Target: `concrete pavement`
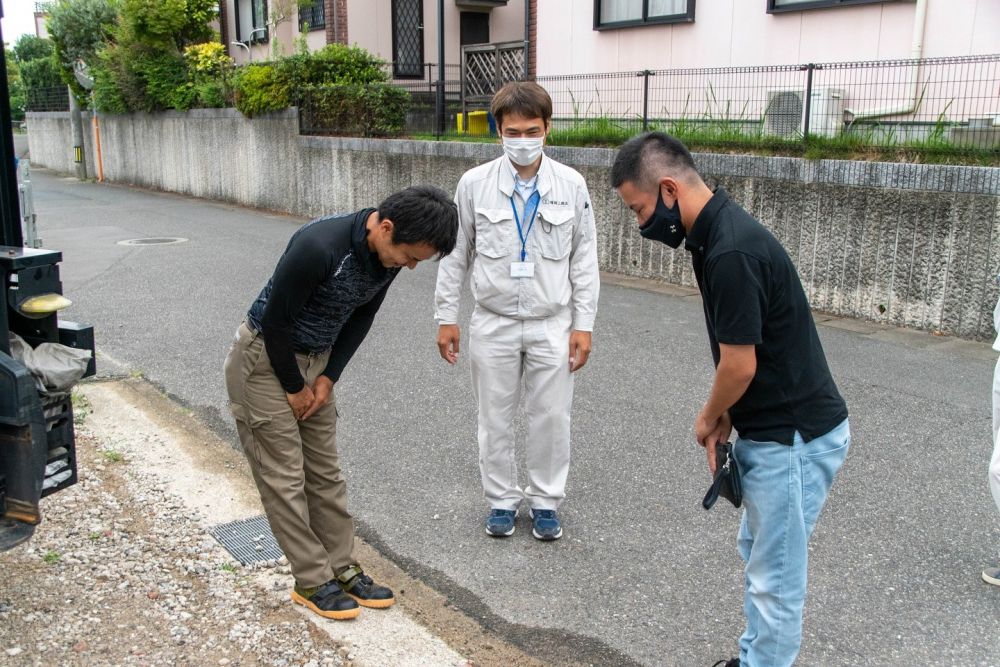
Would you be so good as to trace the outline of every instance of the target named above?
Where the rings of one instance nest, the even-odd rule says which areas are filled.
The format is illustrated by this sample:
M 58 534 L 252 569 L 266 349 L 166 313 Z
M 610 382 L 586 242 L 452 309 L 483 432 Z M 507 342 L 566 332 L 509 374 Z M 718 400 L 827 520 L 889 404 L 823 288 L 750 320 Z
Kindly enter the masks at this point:
M 690 425 L 708 390 L 712 368 L 698 296 L 680 292 L 604 284 L 592 359 L 577 379 L 574 418 L 574 461 L 562 514 L 567 537 L 549 545 L 533 540 L 525 520 L 511 539 L 495 541 L 485 536 L 467 350 L 454 368 L 437 357 L 431 314 L 435 264 L 426 264 L 397 278 L 369 336 L 338 385 L 340 446 L 356 518 L 367 540 L 494 632 L 543 660 L 611 665 L 707 665 L 734 654 L 741 629 L 741 565 L 734 546 L 739 513 L 721 504 L 708 513 L 699 504 L 709 480 L 702 451 L 693 444 Z M 989 392 L 995 355 L 986 345 L 832 319 L 819 328 L 835 377 L 849 405 L 855 440 L 811 544 L 810 584 L 801 665 L 1000 665 L 1000 591 L 979 581 L 981 567 L 998 561 L 1000 523 L 984 478 L 990 451 Z M 35 170 L 39 231 L 47 247 L 63 251 L 63 289 L 75 304 L 64 317 L 94 323 L 103 365 L 145 376 L 236 443 L 225 405 L 221 366 L 234 330 L 301 219 L 158 193 L 87 183 Z M 122 246 L 122 240 L 165 236 L 189 239 L 173 245 Z

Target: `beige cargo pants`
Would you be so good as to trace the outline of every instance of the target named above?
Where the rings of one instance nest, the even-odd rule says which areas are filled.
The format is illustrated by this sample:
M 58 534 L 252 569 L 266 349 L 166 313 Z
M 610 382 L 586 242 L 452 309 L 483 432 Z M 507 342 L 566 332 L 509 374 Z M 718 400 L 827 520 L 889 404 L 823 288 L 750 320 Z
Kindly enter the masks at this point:
M 341 471 L 336 444 L 337 411 L 334 398 L 304 422 L 295 419 L 282 388 L 272 368 L 261 337 L 244 323 L 240 325 L 224 366 L 226 385 L 241 444 L 246 455 L 274 536 L 287 557 L 296 582 L 301 587 L 319 586 L 334 578 L 336 573 L 353 563 L 354 525 L 347 508 L 346 482 Z M 325 368 L 329 353 L 313 355 L 296 354 L 299 369 L 308 384 L 312 384 Z

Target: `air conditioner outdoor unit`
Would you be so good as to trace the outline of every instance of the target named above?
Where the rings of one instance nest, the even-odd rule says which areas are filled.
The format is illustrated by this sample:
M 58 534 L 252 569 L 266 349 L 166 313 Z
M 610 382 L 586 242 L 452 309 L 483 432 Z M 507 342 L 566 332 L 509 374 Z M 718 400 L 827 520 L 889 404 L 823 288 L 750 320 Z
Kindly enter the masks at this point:
M 782 89 L 768 91 L 767 104 L 764 114 L 764 134 L 786 137 L 802 136 L 804 131 L 805 109 L 805 92 L 801 89 Z M 843 130 L 843 115 L 846 98 L 844 91 L 837 88 L 819 87 L 812 89 L 809 116 L 809 131 L 811 135 L 830 137 L 838 135 Z

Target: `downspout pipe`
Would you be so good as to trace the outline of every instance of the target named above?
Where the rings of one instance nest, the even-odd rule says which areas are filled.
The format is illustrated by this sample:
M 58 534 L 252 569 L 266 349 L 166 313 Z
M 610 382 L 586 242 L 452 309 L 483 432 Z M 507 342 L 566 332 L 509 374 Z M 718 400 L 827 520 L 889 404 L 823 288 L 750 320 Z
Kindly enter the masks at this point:
M 530 32 L 531 0 L 524 0 L 524 30 L 523 65 L 523 79 L 528 81 L 529 77 Z
M 860 120 L 913 113 L 916 109 L 918 98 L 918 87 L 920 75 L 920 64 L 918 62 L 910 66 L 910 90 L 909 101 L 899 105 L 883 107 L 866 110 L 845 109 L 845 114 L 850 114 L 853 118 L 852 122 Z M 911 59 L 919 61 L 922 56 L 925 30 L 925 23 L 928 0 L 916 0 L 911 53 Z

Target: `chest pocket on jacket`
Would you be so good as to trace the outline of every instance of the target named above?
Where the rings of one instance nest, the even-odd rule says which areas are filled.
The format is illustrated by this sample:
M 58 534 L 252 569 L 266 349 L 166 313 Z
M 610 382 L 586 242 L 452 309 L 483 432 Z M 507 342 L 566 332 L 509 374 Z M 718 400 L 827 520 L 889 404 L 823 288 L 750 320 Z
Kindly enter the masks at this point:
M 475 208 L 476 252 L 491 258 L 501 258 L 511 254 L 512 236 L 514 229 L 513 213 L 509 207 L 493 209 L 485 208 Z
M 535 223 L 535 228 L 532 232 L 532 236 L 535 236 L 543 257 L 554 260 L 560 260 L 567 256 L 572 248 L 574 210 L 570 208 L 540 208 L 539 213 L 539 218 Z

